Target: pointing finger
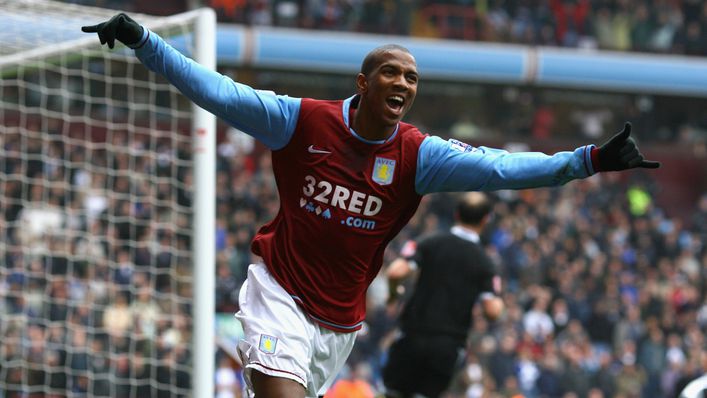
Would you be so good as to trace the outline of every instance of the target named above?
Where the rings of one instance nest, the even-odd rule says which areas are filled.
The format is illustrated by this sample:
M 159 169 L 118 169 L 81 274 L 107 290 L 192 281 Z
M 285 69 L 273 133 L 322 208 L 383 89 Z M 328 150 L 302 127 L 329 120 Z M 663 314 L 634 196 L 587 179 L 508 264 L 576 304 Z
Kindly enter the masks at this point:
M 639 155 L 639 156 L 634 157 L 627 162 L 628 169 L 633 168 L 640 166 L 644 160 L 642 156 Z
M 655 169 L 659 168 L 661 166 L 660 162 L 656 161 L 651 161 L 645 160 L 641 162 L 638 167 L 644 168 Z
M 99 23 L 98 25 L 84 26 L 81 27 L 82 32 L 91 33 L 93 33 L 98 32 L 100 25 Z

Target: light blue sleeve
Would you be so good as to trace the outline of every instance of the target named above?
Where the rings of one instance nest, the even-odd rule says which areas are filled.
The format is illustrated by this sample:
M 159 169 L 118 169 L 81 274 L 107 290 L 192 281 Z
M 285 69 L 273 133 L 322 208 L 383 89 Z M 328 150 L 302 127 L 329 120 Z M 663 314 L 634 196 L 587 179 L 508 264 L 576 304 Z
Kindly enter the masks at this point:
M 594 145 L 580 147 L 573 151 L 558 152 L 551 156 L 540 152 L 528 152 L 510 153 L 504 150 L 482 147 L 474 147 L 454 139 L 446 140 L 431 135 L 423 141 L 418 152 L 418 162 L 416 172 L 416 190 L 420 195 L 436 192 L 471 191 L 491 191 L 505 189 L 520 189 L 562 185 L 574 179 L 589 177 L 596 172 L 592 169 L 590 152 Z
M 252 136 L 274 150 L 280 149 L 288 143 L 295 129 L 302 99 L 256 90 L 246 85 L 234 81 L 228 77 L 206 68 L 185 56 L 165 42 L 161 37 L 145 28 L 141 42 L 135 48 L 136 56 L 149 69 L 163 76 L 193 102 L 235 127 Z

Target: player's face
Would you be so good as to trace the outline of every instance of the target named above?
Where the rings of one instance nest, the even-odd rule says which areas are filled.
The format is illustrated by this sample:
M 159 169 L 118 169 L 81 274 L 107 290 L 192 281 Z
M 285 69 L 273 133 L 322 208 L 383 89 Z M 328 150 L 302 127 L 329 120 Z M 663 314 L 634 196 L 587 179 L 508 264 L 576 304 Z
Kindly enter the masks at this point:
M 383 123 L 389 125 L 395 125 L 401 120 L 411 107 L 416 95 L 419 78 L 415 58 L 410 54 L 400 50 L 392 50 L 382 54 L 378 65 L 360 84 L 361 93 L 373 113 L 381 118 Z

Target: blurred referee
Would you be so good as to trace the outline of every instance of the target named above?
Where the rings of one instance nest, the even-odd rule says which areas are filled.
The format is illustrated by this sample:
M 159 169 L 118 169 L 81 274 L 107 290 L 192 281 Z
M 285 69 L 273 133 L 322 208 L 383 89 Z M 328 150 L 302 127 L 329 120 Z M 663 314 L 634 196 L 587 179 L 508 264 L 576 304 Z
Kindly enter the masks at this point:
M 470 192 L 462 195 L 455 213 L 456 224 L 450 230 L 425 237 L 417 243 L 412 241 L 406 243 L 399 258 L 392 262 L 388 268 L 387 275 L 391 284 L 395 284 L 412 275 L 417 273 L 417 283 L 404 308 L 400 320 L 401 335 L 391 346 L 383 374 L 387 397 L 395 398 L 408 397 L 439 397 L 448 386 L 453 376 L 463 363 L 467 336 L 472 322 L 472 307 L 480 299 L 484 316 L 492 320 L 498 318 L 503 310 L 503 302 L 499 296 L 501 288 L 500 278 L 493 263 L 483 250 L 479 236 L 489 220 L 494 205 L 488 196 L 479 192 Z

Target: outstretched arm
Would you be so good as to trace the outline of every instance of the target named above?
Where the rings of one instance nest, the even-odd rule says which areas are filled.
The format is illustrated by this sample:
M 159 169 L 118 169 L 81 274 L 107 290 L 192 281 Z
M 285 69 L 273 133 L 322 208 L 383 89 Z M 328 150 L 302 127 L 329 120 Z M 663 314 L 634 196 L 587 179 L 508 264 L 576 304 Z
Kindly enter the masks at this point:
M 660 163 L 645 160 L 630 135 L 631 126 L 628 122 L 623 130 L 600 147 L 590 145 L 549 155 L 537 152 L 510 153 L 504 150 L 482 147 L 474 147 L 456 140 L 445 140 L 432 136 L 425 139 L 419 149 L 416 179 L 416 191 L 421 194 L 449 191 L 490 191 L 504 189 L 521 189 L 562 185 L 572 180 L 590 176 L 600 171 L 616 171 L 639 167 L 648 168 L 658 168 Z
M 190 99 L 198 105 L 214 114 L 233 126 L 256 138 L 273 150 L 279 149 L 285 146 L 293 134 L 299 112 L 300 99 L 256 90 L 246 85 L 234 81 L 228 77 L 204 67 L 186 57 L 169 45 L 156 34 L 141 26 L 124 13 L 120 13 L 108 21 L 95 25 L 82 27 L 82 32 L 97 33 L 101 43 L 113 48 L 116 39 L 134 49 L 142 63 L 151 70 L 162 75 Z

